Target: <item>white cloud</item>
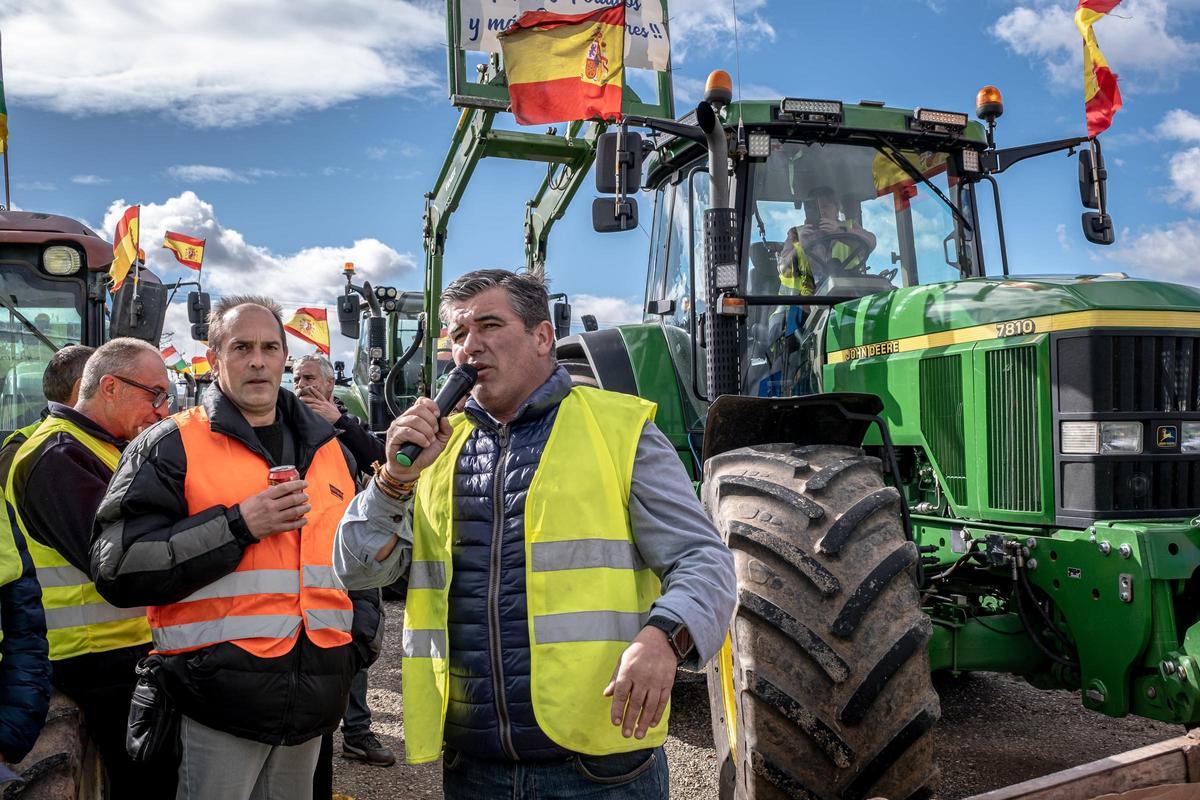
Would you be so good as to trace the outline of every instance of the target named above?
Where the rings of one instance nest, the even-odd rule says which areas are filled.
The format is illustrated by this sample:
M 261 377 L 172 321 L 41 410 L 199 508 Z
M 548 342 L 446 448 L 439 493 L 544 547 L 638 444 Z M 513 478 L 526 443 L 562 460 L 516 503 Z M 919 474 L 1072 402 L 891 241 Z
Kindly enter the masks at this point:
M 1200 43 L 1188 41 L 1172 31 L 1178 28 L 1180 0 L 1126 0 L 1112 14 L 1096 23 L 1095 29 L 1098 42 L 1112 69 L 1121 76 L 1130 75 L 1121 85 L 1124 90 L 1149 90 L 1174 85 L 1179 75 L 1200 64 Z M 1073 4 L 1048 2 L 1044 0 L 1029 0 L 998 19 L 990 31 L 1016 54 L 1042 61 L 1054 86 L 1065 89 L 1082 89 L 1082 42 L 1073 20 Z
M 1056 237 L 1061 249 L 1065 252 L 1069 252 L 1071 249 L 1071 245 L 1066 232 L 1066 225 L 1063 223 L 1059 223 L 1056 227 Z
M 110 180 L 94 174 L 82 174 L 71 177 L 72 182 L 79 185 L 100 185 L 109 183 Z
M 583 315 L 590 314 L 595 316 L 601 327 L 607 327 L 641 322 L 643 318 L 643 309 L 641 304 L 624 298 L 596 296 L 587 294 L 571 295 L 572 314 L 577 319 L 581 319 Z
M 8 98 L 49 110 L 75 114 L 161 112 L 192 125 L 204 127 L 245 125 L 364 98 L 427 90 L 442 85 L 443 60 L 436 56 L 444 46 L 443 4 L 435 0 L 340 0 L 260 0 L 250 5 L 232 0 L 198 3 L 187 0 L 97 0 L 39 3 L 20 0 L 0 6 L 0 26 L 4 31 Z
M 171 177 L 181 181 L 192 183 L 201 182 L 252 183 L 259 178 L 266 178 L 279 177 L 282 173 L 274 170 L 255 168 L 236 170 L 225 167 L 210 165 L 173 165 L 166 170 Z
M 345 262 L 355 263 L 356 279 L 403 288 L 415 281 L 416 261 L 410 254 L 399 252 L 376 239 L 360 239 L 349 245 L 312 246 L 291 254 L 277 254 L 265 247 L 249 243 L 239 231 L 221 225 L 212 205 L 188 190 L 159 204 L 151 203 L 141 205 L 141 244 L 146 253 L 148 266 L 168 284 L 179 278 L 194 281 L 196 273 L 179 265 L 169 251 L 160 247 L 164 232 L 170 230 L 206 239 L 202 284 L 214 297 L 243 293 L 265 294 L 278 300 L 288 313 L 300 306 L 324 306 L 329 312 L 335 357 L 345 358 L 354 343 L 337 333 L 335 297 L 341 295 L 344 284 L 341 269 Z M 165 330 L 173 332 L 173 342 L 179 350 L 198 355 L 200 346 L 190 340 L 183 295 L 171 306 Z M 111 232 L 128 204 L 123 198 L 109 205 L 101 231 Z M 308 352 L 312 346 L 293 339 L 292 346 L 298 352 Z
M 711 0 L 673 0 L 670 6 L 671 15 L 668 22 L 671 39 L 672 59 L 675 64 L 684 63 L 691 48 L 706 51 L 717 48 L 729 53 L 733 49 L 735 29 L 733 11 L 728 4 Z M 739 9 L 736 28 L 739 46 L 752 50 L 758 43 L 775 41 L 776 33 L 772 25 L 758 12 L 767 5 L 767 0 L 743 0 Z
M 37 191 L 57 191 L 57 186 L 55 183 L 46 181 L 17 181 L 14 185 L 18 190 Z
M 1128 266 L 1132 274 L 1194 285 L 1200 283 L 1200 273 L 1197 269 L 1196 255 L 1200 250 L 1200 219 L 1189 219 L 1142 231 L 1133 236 L 1127 229 L 1121 232 L 1118 245 L 1104 255 Z
M 1168 200 L 1182 202 L 1191 209 L 1200 210 L 1200 147 L 1194 147 L 1172 156 L 1167 169 L 1172 182 L 1172 187 L 1167 193 Z
M 1161 123 L 1157 126 L 1156 131 L 1160 136 L 1185 142 L 1200 142 L 1200 116 L 1183 109 L 1173 109 L 1167 113 Z

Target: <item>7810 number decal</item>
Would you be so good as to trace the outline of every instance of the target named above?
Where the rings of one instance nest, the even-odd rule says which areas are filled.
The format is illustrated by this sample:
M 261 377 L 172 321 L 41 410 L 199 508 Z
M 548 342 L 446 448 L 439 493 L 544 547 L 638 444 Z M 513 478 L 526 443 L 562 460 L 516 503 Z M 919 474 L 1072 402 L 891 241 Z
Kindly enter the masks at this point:
M 1025 319 L 1013 320 L 995 324 L 997 338 L 1024 335 L 1036 333 L 1036 325 L 1033 319 Z

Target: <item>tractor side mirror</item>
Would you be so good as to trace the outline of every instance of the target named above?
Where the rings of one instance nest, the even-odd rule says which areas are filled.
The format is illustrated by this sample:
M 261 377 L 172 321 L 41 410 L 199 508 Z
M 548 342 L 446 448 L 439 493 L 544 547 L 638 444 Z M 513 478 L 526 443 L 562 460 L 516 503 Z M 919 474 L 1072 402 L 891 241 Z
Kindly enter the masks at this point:
M 1085 212 L 1082 216 L 1082 225 L 1085 238 L 1093 244 L 1110 245 L 1115 242 L 1114 226 L 1110 215 L 1094 212 Z
M 346 294 L 337 298 L 337 311 L 340 330 L 343 336 L 353 339 L 358 339 L 360 335 L 361 308 L 359 299 L 356 295 Z
M 211 301 L 208 292 L 196 291 L 198 292 L 190 292 L 187 296 L 187 310 L 189 322 L 193 324 L 202 324 L 207 323 L 211 308 Z
M 585 332 L 590 332 L 599 330 L 598 322 L 595 316 L 590 314 L 581 315 L 581 321 Z
M 1084 207 L 1091 209 L 1100 209 L 1104 200 L 1106 200 L 1106 183 L 1107 173 L 1101 162 L 1098 173 L 1093 158 L 1093 152 L 1089 149 L 1082 149 L 1079 154 L 1079 164 L 1078 177 L 1081 202 Z
M 555 302 L 552 309 L 556 340 L 570 335 L 571 313 L 571 306 L 566 300 Z
M 164 324 L 167 305 L 167 288 L 160 283 L 153 283 L 147 280 L 136 281 L 126 280 L 116 294 L 110 319 L 110 338 L 131 337 L 144 340 L 158 346 Z
M 187 306 L 188 318 L 191 323 L 191 336 L 194 341 L 207 341 L 209 336 L 209 327 L 208 320 L 211 308 L 211 301 L 208 292 L 198 291 L 189 293 L 187 297 Z
M 620 148 L 618 145 L 621 134 L 615 131 L 602 134 L 598 139 L 595 171 L 596 191 L 606 194 L 627 193 L 636 192 L 640 185 L 642 162 L 642 137 L 636 133 L 624 133 Z
M 628 197 L 621 199 L 610 197 L 601 197 L 593 200 L 592 211 L 593 230 L 602 233 L 617 232 L 635 229 L 638 225 L 638 207 L 636 198 Z

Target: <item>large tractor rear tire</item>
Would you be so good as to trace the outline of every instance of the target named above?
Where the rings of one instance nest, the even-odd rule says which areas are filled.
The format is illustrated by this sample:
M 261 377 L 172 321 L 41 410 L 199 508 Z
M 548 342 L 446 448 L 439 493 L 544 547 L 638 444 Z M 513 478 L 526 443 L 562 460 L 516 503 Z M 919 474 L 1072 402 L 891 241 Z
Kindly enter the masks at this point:
M 794 798 L 845 800 L 878 797 L 901 800 L 925 794 L 935 774 L 932 730 L 941 710 L 931 680 L 927 650 L 932 624 L 922 612 L 913 575 L 920 554 L 905 537 L 899 511 L 900 493 L 882 482 L 879 461 L 852 447 L 774 445 L 741 448 L 712 458 L 707 464 L 703 495 L 707 510 L 735 554 L 739 604 L 731 631 L 731 646 L 708 667 L 714 731 L 720 756 L 734 743 L 736 754 L 722 768 L 722 795 L 751 800 Z

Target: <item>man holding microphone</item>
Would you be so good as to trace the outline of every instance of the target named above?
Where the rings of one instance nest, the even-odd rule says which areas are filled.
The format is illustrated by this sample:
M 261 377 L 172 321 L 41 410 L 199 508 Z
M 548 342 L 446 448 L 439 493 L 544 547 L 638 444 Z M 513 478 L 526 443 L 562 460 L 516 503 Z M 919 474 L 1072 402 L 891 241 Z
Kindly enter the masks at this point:
M 666 798 L 669 793 L 664 743 L 668 702 L 678 664 L 699 667 L 714 655 L 724 638 L 734 606 L 733 558 L 705 515 L 673 447 L 653 424 L 655 406 L 636 397 L 571 385 L 569 374 L 556 365 L 546 289 L 540 277 L 480 269 L 451 282 L 441 301 L 456 364 L 473 366 L 479 375 L 463 415 L 441 417 L 434 401 L 424 397 L 390 425 L 385 466 L 351 505 L 338 530 L 334 561 L 339 578 L 350 588 L 378 587 L 407 575 L 403 664 L 406 758 L 412 764 L 443 758 L 443 785 L 446 798 L 566 796 Z M 405 464 L 396 455 L 410 442 L 423 449 Z

